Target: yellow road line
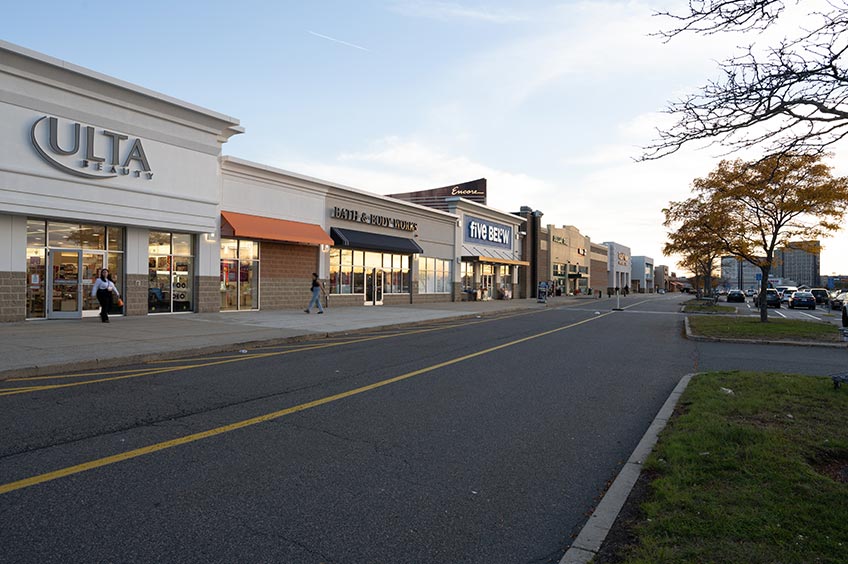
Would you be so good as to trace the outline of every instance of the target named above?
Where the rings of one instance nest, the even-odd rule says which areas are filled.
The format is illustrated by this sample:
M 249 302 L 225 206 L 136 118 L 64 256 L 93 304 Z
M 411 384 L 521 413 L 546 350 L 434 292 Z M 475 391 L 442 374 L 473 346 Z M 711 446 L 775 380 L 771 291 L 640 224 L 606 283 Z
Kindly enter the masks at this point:
M 181 366 L 171 366 L 159 368 L 137 369 L 109 372 L 100 372 L 79 374 L 9 379 L 5 381 L 29 381 L 87 377 L 100 375 L 117 374 L 123 375 L 64 384 L 41 385 L 37 386 L 13 388 L 0 388 L 0 397 L 57 389 L 67 388 L 98 383 L 108 382 L 161 374 L 249 360 L 289 354 L 297 352 L 327 348 L 400 336 L 424 333 L 455 326 L 417 329 L 401 333 L 383 334 L 327 343 L 309 344 L 287 350 L 222 357 L 214 357 L 221 360 Z M 495 319 L 482 320 L 456 325 L 460 326 L 481 323 Z M 528 314 L 524 312 L 511 316 L 505 316 L 498 319 Z
M 564 326 L 525 337 L 439 363 L 374 383 L 312 401 L 237 422 L 125 452 L 0 485 L 0 495 L 87 471 L 121 462 L 248 427 L 327 404 L 383 387 L 449 366 L 584 324 L 612 314 L 612 311 Z

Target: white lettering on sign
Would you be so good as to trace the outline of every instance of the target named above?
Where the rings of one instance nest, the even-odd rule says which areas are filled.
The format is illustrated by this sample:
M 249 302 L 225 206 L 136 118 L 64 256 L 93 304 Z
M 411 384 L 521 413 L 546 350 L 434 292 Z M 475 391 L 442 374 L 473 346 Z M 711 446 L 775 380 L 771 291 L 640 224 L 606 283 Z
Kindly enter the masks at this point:
M 511 245 L 511 228 L 496 225 L 488 224 L 473 220 L 468 222 L 468 236 L 473 239 L 477 239 L 503 245 Z
M 369 213 L 366 211 L 358 211 L 345 208 L 333 207 L 330 214 L 332 218 L 355 222 L 404 231 L 413 232 L 417 230 L 417 223 L 412 221 Z

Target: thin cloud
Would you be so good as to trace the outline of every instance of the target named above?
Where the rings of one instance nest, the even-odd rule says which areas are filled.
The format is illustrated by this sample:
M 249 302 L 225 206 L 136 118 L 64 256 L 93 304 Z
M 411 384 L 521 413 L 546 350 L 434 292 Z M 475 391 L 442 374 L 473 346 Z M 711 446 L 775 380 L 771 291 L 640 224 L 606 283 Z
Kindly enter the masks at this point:
M 396 2 L 392 5 L 392 10 L 406 16 L 445 20 L 460 19 L 482 21 L 501 24 L 528 20 L 526 16 L 513 12 L 502 10 L 495 11 L 487 9 L 464 6 L 458 3 L 420 0 L 404 0 Z
M 370 49 L 364 47 L 359 45 L 341 40 L 325 35 L 309 30 L 307 30 L 308 33 L 317 37 L 333 42 L 346 46 L 361 50 L 363 51 L 370 52 Z

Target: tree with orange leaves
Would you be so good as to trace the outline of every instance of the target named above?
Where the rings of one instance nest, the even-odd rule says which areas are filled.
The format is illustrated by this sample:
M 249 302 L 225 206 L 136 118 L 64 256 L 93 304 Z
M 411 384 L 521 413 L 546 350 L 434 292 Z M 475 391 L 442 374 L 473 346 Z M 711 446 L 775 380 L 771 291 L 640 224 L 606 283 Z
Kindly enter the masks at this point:
M 790 241 L 818 239 L 839 231 L 848 206 L 848 177 L 834 177 L 830 166 L 823 162 L 823 155 L 797 155 L 775 154 L 753 162 L 723 160 L 707 177 L 694 179 L 693 187 L 696 197 L 682 202 L 673 202 L 664 210 L 667 227 L 677 228 L 671 233 L 678 233 L 682 228 L 696 226 L 700 237 L 720 247 L 726 252 L 758 266 L 762 272 L 761 295 L 765 294 L 778 247 L 787 245 Z M 760 319 L 765 323 L 768 319 L 765 300 L 760 300 Z

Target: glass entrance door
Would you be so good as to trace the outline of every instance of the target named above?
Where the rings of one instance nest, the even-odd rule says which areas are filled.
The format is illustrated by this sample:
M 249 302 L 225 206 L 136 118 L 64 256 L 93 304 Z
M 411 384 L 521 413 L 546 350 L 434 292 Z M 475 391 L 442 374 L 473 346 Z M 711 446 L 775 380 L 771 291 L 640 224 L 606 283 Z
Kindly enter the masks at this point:
M 365 305 L 383 305 L 384 278 L 384 272 L 379 269 L 366 269 L 365 274 Z
M 48 317 L 53 319 L 74 318 L 97 315 L 99 305 L 96 299 L 90 296 L 93 281 L 105 265 L 105 253 L 88 251 L 51 249 L 48 253 L 48 276 L 47 289 Z
M 95 280 L 99 275 L 102 268 L 108 268 L 105 253 L 88 251 L 82 251 L 80 276 L 82 307 L 82 316 L 87 317 L 98 316 L 100 307 L 97 298 L 91 296 L 91 291 Z

